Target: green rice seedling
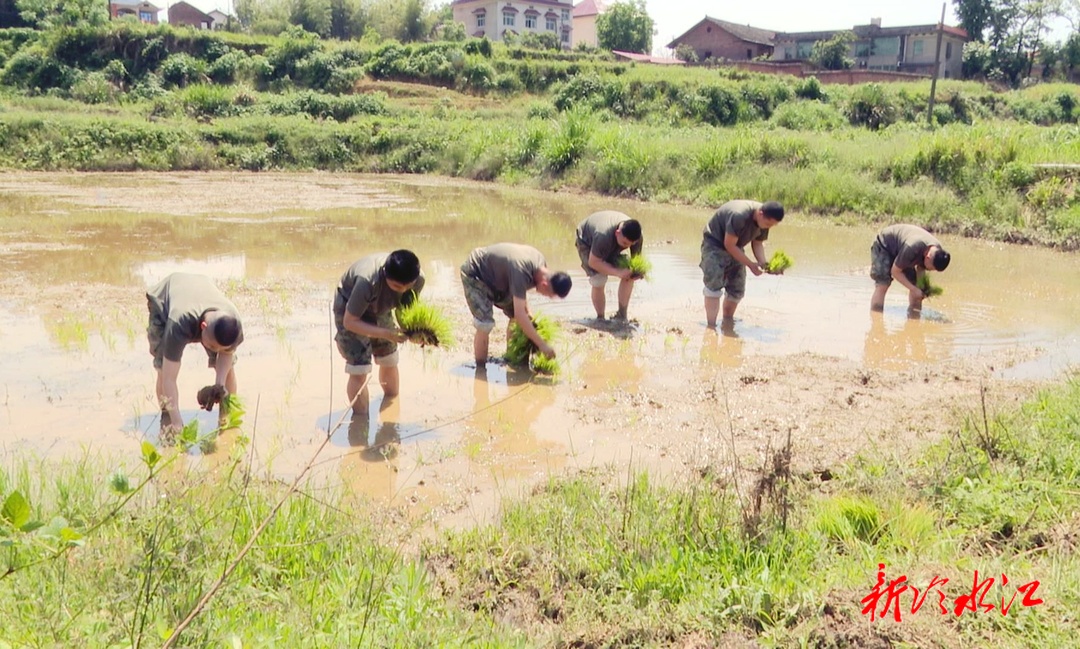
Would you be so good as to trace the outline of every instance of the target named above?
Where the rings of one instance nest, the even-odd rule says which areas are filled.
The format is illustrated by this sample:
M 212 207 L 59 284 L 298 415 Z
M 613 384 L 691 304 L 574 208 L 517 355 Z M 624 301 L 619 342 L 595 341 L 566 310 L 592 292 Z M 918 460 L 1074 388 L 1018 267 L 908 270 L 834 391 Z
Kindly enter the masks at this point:
M 453 328 L 450 320 L 443 314 L 442 310 L 432 305 L 425 303 L 418 299 L 414 299 L 408 306 L 399 307 L 396 311 L 396 316 L 399 326 L 411 342 L 424 346 L 430 345 L 445 347 L 453 345 Z
M 535 373 L 545 375 L 556 376 L 561 372 L 561 368 L 557 360 L 548 358 L 542 354 L 534 354 L 531 359 L 531 368 Z
M 931 283 L 928 275 L 924 274 L 921 278 L 919 278 L 916 284 L 918 288 L 922 290 L 926 297 L 934 297 L 942 295 L 944 293 L 944 289 Z
M 780 273 L 792 267 L 793 265 L 793 260 L 783 250 L 776 250 L 771 258 L 765 267 L 765 271 L 771 273 Z
M 639 253 L 638 255 L 620 255 L 618 262 L 619 267 L 631 270 L 632 279 L 648 279 L 652 269 L 652 263 Z
M 558 365 L 556 360 L 548 359 L 541 354 L 537 354 L 538 350 L 536 346 L 515 323 L 511 328 L 511 332 L 507 344 L 505 358 L 508 364 L 518 366 L 530 366 L 530 357 L 532 357 L 534 370 L 543 373 L 558 374 Z M 559 336 L 559 327 L 556 322 L 544 316 L 538 316 L 533 319 L 533 324 L 539 336 L 550 344 Z M 545 360 L 537 362 L 541 357 Z

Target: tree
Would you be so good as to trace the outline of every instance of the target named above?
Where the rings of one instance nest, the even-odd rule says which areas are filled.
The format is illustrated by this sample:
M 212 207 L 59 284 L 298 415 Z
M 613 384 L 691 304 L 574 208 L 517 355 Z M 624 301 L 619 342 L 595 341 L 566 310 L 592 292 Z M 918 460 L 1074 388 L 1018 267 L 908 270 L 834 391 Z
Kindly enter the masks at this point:
M 16 5 L 23 20 L 41 29 L 49 29 L 54 27 L 87 25 L 92 26 L 97 26 L 105 24 L 109 18 L 107 6 L 103 0 L 16 0 Z
M 853 68 L 854 60 L 849 56 L 851 43 L 858 39 L 851 30 L 838 33 L 829 40 L 814 42 L 809 61 L 818 67 L 828 70 L 843 70 Z
M 329 36 L 332 22 L 331 0 L 293 0 L 290 15 L 290 22 L 303 28 L 309 32 L 316 33 L 322 36 Z
M 965 64 L 967 70 L 980 69 L 987 78 L 1002 80 L 1014 85 L 1018 84 L 1022 77 L 1029 73 L 1053 18 L 1070 16 L 1077 3 L 1073 0 L 1046 0 L 953 0 L 961 23 L 975 41 L 987 44 L 990 49 L 988 60 L 983 51 L 978 52 L 971 65 Z M 980 61 L 986 59 L 985 66 L 975 65 L 976 59 Z
M 598 17 L 596 27 L 599 46 L 604 49 L 641 53 L 651 52 L 654 22 L 646 12 L 644 0 L 628 0 L 616 4 Z
M 678 59 L 690 64 L 694 64 L 700 61 L 697 54 L 693 47 L 686 43 L 680 43 L 675 50 L 675 57 Z
M 427 31 L 425 25 L 424 17 L 426 12 L 425 0 L 406 0 L 403 12 L 404 13 L 401 33 L 399 35 L 401 41 L 406 42 L 419 41 L 426 35 Z

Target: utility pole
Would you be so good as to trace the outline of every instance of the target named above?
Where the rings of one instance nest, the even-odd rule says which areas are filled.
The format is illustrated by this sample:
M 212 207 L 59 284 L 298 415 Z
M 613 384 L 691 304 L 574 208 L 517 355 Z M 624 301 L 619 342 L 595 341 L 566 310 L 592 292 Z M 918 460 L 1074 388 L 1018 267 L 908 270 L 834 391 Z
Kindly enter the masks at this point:
M 933 125 L 933 112 L 935 101 L 936 86 L 939 74 L 944 25 L 946 6 L 944 2 L 942 6 L 941 20 L 938 26 L 938 30 L 936 46 L 935 63 L 933 74 L 929 101 L 928 116 L 928 125 Z

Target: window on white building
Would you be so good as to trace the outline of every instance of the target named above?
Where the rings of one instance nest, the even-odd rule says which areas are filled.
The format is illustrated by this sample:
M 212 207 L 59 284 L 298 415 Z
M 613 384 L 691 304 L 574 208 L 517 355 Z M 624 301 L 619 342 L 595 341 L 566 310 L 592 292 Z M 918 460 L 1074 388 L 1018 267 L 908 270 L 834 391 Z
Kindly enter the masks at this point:
M 515 27 L 515 20 L 516 16 L 512 13 L 503 13 L 503 26 L 511 27 Z
M 922 55 L 923 53 L 924 41 L 920 39 L 913 40 L 913 49 L 912 51 L 913 55 Z
M 562 36 L 562 42 L 567 43 L 571 42 L 570 41 L 570 35 L 569 31 L 563 31 Z
M 529 29 L 536 29 L 537 24 L 537 20 L 535 16 L 527 15 L 525 18 L 525 27 Z
M 562 9 L 561 14 L 562 20 L 565 24 L 565 22 L 569 22 L 570 18 L 570 11 L 567 9 Z
M 557 23 L 555 18 L 551 17 L 546 18 L 546 29 L 549 31 L 555 31 L 557 28 Z
M 476 25 L 478 28 L 482 28 L 486 26 L 486 15 L 482 14 L 476 15 Z

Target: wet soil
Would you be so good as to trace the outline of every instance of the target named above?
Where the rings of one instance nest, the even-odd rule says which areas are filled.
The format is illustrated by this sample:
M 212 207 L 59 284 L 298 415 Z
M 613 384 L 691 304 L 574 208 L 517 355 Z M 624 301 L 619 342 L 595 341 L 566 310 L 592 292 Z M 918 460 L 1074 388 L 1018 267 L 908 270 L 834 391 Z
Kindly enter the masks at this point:
M 153 175 L 8 174 L 0 183 L 0 426 L 0 453 L 70 457 L 87 452 L 136 457 L 139 439 L 157 440 L 153 377 L 145 339 L 145 287 L 175 269 L 212 274 L 245 315 L 245 338 L 237 368 L 257 463 L 272 475 L 288 480 L 305 466 L 329 430 L 332 445 L 315 460 L 313 492 L 345 487 L 405 525 L 434 528 L 487 521 L 503 497 L 520 494 L 548 476 L 604 465 L 647 470 L 672 480 L 702 472 L 723 475 L 758 466 L 791 435 L 794 471 L 827 475 L 853 456 L 898 457 L 952 432 L 965 415 L 979 411 L 984 390 L 992 411 L 1008 411 L 1057 371 L 1078 345 L 1080 307 L 1069 297 L 1080 284 L 1080 261 L 1055 252 L 949 239 L 956 266 L 940 281 L 948 290 L 918 322 L 905 318 L 901 295 L 892 295 L 885 314 L 869 314 L 868 249 L 873 230 L 791 218 L 770 237 L 770 248 L 783 247 L 797 262 L 785 277 L 752 278 L 733 331 L 715 331 L 704 327 L 696 249 L 707 214 L 697 210 L 513 190 L 433 179 L 328 175 L 173 174 Z M 369 419 L 351 421 L 345 414 L 344 374 L 332 340 L 328 301 L 340 273 L 360 255 L 406 246 L 420 254 L 428 280 L 425 298 L 447 311 L 463 344 L 447 349 L 402 346 L 402 397 L 389 404 L 375 386 Z M 558 348 L 565 373 L 556 383 L 496 364 L 478 372 L 471 358 L 471 320 L 461 296 L 456 269 L 472 247 L 502 240 L 528 241 L 546 253 L 550 265 L 571 270 L 576 289 L 565 302 L 530 297 L 535 309 L 564 323 Z M 573 246 L 573 225 L 593 211 L 615 207 L 642 220 L 655 277 L 635 290 L 629 324 L 595 320 Z M 184 416 L 195 415 L 194 392 L 211 378 L 198 349 L 188 348 L 180 382 Z M 214 454 L 192 457 L 192 465 L 212 467 L 230 452 L 229 433 Z M 1055 267 L 1052 278 L 1024 274 L 1028 264 Z M 505 348 L 501 325 L 492 340 L 493 353 Z M 1002 293 L 1003 278 L 1016 292 Z

